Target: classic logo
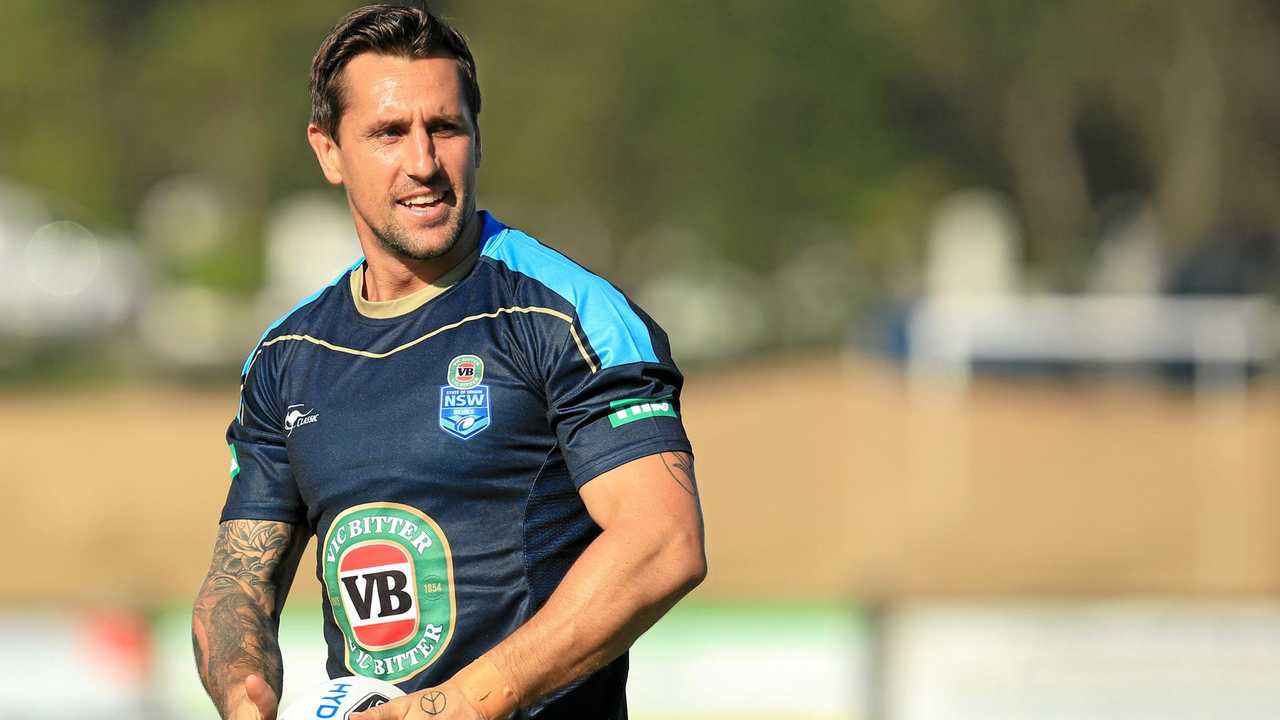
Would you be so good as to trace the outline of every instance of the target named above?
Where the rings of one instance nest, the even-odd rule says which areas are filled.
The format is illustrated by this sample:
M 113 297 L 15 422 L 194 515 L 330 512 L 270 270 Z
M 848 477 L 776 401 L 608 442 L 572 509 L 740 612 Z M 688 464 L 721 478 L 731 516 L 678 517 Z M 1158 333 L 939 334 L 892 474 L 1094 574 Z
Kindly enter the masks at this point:
M 348 509 L 335 518 L 326 533 L 322 560 L 324 581 L 334 620 L 345 637 L 345 665 L 354 673 L 395 683 L 411 678 L 436 661 L 452 637 L 456 613 L 451 554 L 446 536 L 432 519 L 415 508 L 395 503 L 369 503 Z
M 468 389 L 478 385 L 483 381 L 484 363 L 478 356 L 468 354 L 455 357 L 449 364 L 447 375 L 447 382 L 452 387 L 460 389 Z
M 489 427 L 491 420 L 489 387 L 481 384 L 484 372 L 484 362 L 476 355 L 459 355 L 450 362 L 447 373 L 447 386 L 441 386 L 439 425 L 444 431 L 463 440 L 467 440 Z
M 317 422 L 319 418 L 318 411 L 313 409 L 309 410 L 302 404 L 288 405 L 284 423 L 287 437 L 291 437 L 292 433 L 297 427 Z

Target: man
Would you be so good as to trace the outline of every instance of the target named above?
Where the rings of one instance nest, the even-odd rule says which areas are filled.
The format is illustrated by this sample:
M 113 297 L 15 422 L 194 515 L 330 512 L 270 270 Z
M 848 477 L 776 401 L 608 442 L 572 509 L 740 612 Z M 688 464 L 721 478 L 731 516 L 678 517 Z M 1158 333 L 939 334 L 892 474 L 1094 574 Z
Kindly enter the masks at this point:
M 481 157 L 475 65 L 462 35 L 436 17 L 417 9 L 370 5 L 343 18 L 322 44 L 313 62 L 310 143 L 329 182 L 343 185 L 365 257 L 269 328 L 243 366 L 241 406 L 228 431 L 233 476 L 208 575 L 194 604 L 193 637 L 199 674 L 223 718 L 273 720 L 283 672 L 276 637 L 277 619 L 308 536 L 318 536 L 316 571 L 322 582 L 329 675 L 363 674 L 395 682 L 411 694 L 357 716 L 358 720 L 414 718 L 625 718 L 626 649 L 705 575 L 702 526 L 690 448 L 679 418 L 680 375 L 672 362 L 665 334 L 614 287 L 530 237 L 475 209 L 475 176 Z

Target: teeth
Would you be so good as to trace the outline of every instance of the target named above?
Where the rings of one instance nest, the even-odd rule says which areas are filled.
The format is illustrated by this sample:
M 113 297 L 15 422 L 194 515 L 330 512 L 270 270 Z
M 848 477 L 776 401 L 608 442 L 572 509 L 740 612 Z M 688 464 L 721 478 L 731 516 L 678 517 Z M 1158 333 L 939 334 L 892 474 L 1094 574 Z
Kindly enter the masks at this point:
M 438 201 L 443 195 L 435 192 L 430 194 L 414 197 L 401 201 L 402 204 L 414 207 L 421 207 Z

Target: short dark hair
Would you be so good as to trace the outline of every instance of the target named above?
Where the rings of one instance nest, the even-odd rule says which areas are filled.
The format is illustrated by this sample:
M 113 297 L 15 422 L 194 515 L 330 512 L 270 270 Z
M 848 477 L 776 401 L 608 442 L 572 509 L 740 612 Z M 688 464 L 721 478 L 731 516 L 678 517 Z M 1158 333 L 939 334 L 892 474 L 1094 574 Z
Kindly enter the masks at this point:
M 422 59 L 444 51 L 456 58 L 468 106 L 474 124 L 480 111 L 481 99 L 474 59 L 463 35 L 456 29 L 427 9 L 422 8 L 380 4 L 362 7 L 343 17 L 324 39 L 313 59 L 310 80 L 311 122 L 324 131 L 336 142 L 341 117 L 345 109 L 345 96 L 341 73 L 351 59 L 365 52 Z

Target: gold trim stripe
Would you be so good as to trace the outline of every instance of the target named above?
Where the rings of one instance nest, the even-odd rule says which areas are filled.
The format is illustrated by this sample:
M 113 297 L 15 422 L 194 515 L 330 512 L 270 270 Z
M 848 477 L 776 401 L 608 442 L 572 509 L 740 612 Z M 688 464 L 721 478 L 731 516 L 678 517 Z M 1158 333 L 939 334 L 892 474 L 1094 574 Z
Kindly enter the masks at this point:
M 503 314 L 524 313 L 535 313 L 553 316 L 567 323 L 571 334 L 580 353 L 593 374 L 599 370 L 590 357 L 578 333 L 570 316 L 550 308 L 530 306 L 528 307 L 510 307 L 500 308 L 492 312 L 468 316 L 456 322 L 445 325 L 422 336 L 382 353 L 345 347 L 308 335 L 282 335 L 262 343 L 258 352 L 281 341 L 305 341 L 337 352 L 375 359 L 382 359 L 417 345 L 435 336 L 475 320 L 496 318 Z

